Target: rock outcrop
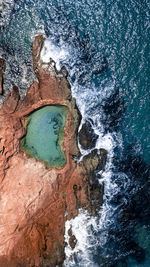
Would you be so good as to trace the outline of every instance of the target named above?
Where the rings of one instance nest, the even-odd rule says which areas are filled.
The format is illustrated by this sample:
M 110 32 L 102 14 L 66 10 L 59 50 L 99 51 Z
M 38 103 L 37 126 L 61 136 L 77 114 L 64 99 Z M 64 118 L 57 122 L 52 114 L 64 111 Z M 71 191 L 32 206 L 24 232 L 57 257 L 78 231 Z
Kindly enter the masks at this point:
M 98 135 L 94 133 L 94 131 L 90 122 L 88 121 L 86 121 L 82 126 L 82 127 L 79 133 L 79 141 L 83 149 L 90 149 L 94 147 L 95 147 L 96 142 L 98 138 Z
M 79 152 L 77 144 L 77 131 L 80 121 L 80 115 L 74 100 L 71 96 L 70 87 L 68 81 L 61 73 L 57 73 L 53 60 L 48 64 L 44 64 L 40 58 L 40 54 L 44 40 L 42 35 L 36 37 L 33 46 L 33 64 L 38 80 L 33 83 L 27 91 L 24 100 L 20 100 L 18 87 L 14 86 L 12 92 L 8 94 L 0 111 L 0 205 L 1 209 L 0 218 L 0 267 L 10 266 L 11 267 L 24 266 L 28 267 L 33 266 L 62 266 L 65 257 L 64 253 L 65 241 L 64 243 L 65 221 L 77 216 L 79 208 L 86 209 L 92 212 L 94 208 L 92 203 L 94 196 L 91 192 L 90 174 L 96 169 L 99 164 L 99 157 L 95 154 L 90 155 L 81 162 L 77 163 L 75 159 L 79 156 Z M 50 167 L 34 158 L 29 158 L 21 149 L 21 139 L 26 135 L 26 119 L 32 112 L 46 105 L 64 105 L 68 110 L 67 121 L 64 130 L 64 137 L 61 145 L 66 157 L 66 165 L 59 169 Z M 76 238 L 72 235 L 70 241 L 73 248 L 76 244 Z M 103 189 L 96 193 L 100 196 L 102 203 Z
M 5 60 L 2 58 L 0 58 L 0 94 L 4 93 L 3 92 L 3 74 L 5 70 L 6 66 L 5 64 Z

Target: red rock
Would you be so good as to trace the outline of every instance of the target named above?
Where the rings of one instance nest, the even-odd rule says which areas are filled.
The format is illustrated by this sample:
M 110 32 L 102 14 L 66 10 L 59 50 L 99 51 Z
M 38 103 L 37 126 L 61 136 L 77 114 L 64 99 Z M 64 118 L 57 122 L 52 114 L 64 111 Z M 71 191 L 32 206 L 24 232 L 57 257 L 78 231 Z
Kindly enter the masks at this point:
M 0 266 L 3 267 L 9 266 L 13 267 L 22 266 L 46 266 L 50 264 L 52 267 L 63 263 L 65 257 L 64 253 L 65 241 L 64 243 L 65 221 L 78 215 L 78 208 L 92 210 L 90 195 L 90 188 L 88 176 L 98 165 L 99 161 L 97 155 L 87 158 L 79 164 L 73 159 L 74 155 L 79 156 L 79 151 L 77 145 L 77 128 L 79 124 L 80 117 L 74 101 L 71 97 L 68 81 L 63 77 L 59 77 L 53 67 L 53 71 L 44 68 L 42 62 L 40 62 L 40 53 L 43 42 L 43 36 L 35 37 L 33 48 L 33 55 L 34 67 L 40 82 L 34 82 L 29 88 L 23 101 L 19 101 L 19 92 L 17 87 L 13 87 L 13 92 L 7 96 L 0 112 L 0 197 L 0 205 L 1 209 L 0 218 Z M 33 158 L 29 158 L 25 153 L 21 151 L 20 142 L 26 131 L 25 126 L 26 119 L 29 114 L 40 107 L 52 104 L 65 105 L 68 109 L 68 116 L 64 131 L 65 131 L 62 147 L 67 159 L 66 165 L 60 169 L 52 167 L 48 167 L 43 163 Z M 71 241 L 73 246 L 75 246 L 75 236 Z M 66 210 L 68 215 L 65 215 Z
M 10 95 L 10 92 L 7 96 L 6 100 L 5 100 L 3 105 L 3 109 L 5 113 L 13 113 L 15 111 L 18 104 L 20 98 L 19 94 L 19 90 L 17 86 L 13 86 L 12 92 Z
M 25 106 L 26 105 L 31 105 L 39 101 L 40 100 L 39 87 L 39 83 L 36 81 L 33 82 L 33 83 L 29 88 L 27 92 L 23 102 Z
M 32 50 L 33 63 L 33 67 L 35 72 L 36 73 L 38 69 L 40 66 L 39 67 L 40 61 L 40 54 L 44 43 L 45 37 L 44 39 L 43 35 L 37 35 L 34 40 Z

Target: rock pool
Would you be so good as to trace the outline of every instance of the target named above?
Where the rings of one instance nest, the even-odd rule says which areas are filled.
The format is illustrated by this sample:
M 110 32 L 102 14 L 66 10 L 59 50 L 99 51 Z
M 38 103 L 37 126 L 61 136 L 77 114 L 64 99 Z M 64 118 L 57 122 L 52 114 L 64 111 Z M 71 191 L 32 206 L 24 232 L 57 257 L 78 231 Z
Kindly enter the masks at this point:
M 29 156 L 40 160 L 46 163 L 47 165 L 55 167 L 63 167 L 66 162 L 66 158 L 64 153 L 61 147 L 61 142 L 64 136 L 64 127 L 66 122 L 67 110 L 64 106 L 56 106 L 52 105 L 43 107 L 36 111 L 35 111 L 29 116 L 27 124 L 27 130 L 26 135 L 22 140 L 22 150 L 26 152 Z

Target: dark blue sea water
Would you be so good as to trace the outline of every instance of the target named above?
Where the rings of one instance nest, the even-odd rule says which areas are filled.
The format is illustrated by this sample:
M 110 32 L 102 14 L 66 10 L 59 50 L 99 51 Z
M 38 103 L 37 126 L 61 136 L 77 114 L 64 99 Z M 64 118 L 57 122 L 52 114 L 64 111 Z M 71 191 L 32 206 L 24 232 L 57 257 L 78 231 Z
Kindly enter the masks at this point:
M 6 59 L 7 67 L 4 79 L 5 94 L 14 84 L 18 85 L 22 96 L 35 77 L 32 68 L 31 47 L 35 34 L 42 33 L 47 37 L 47 42 L 42 56 L 46 61 L 47 55 L 53 55 L 58 67 L 64 64 L 69 72 L 69 80 L 71 84 L 73 93 L 83 117 L 82 123 L 87 120 L 91 122 L 94 130 L 99 136 L 96 147 L 108 149 L 108 158 L 105 170 L 100 172 L 97 176 L 99 183 L 104 183 L 105 187 L 103 207 L 99 211 L 99 216 L 94 218 L 81 211 L 79 218 L 71 222 L 73 226 L 73 230 L 78 240 L 77 249 L 71 253 L 68 245 L 66 249 L 66 257 L 65 266 L 108 267 L 150 267 L 150 261 L 150 94 L 149 89 L 150 81 L 149 68 L 150 70 L 149 52 L 150 2 L 146 0 L 128 0 L 124 1 L 118 0 L 39 0 L 2 0 L 2 6 L 0 6 L 0 55 Z M 90 153 L 82 150 L 83 154 Z M 68 257 L 72 254 L 72 260 Z

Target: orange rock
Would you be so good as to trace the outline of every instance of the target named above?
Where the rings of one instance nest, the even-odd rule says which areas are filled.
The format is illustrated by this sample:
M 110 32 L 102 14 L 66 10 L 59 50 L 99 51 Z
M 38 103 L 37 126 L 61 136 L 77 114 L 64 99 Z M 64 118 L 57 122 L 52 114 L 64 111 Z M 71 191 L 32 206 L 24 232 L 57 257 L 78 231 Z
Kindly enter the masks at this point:
M 64 253 L 65 241 L 64 243 L 65 221 L 77 216 L 79 208 L 87 209 L 92 212 L 91 197 L 89 179 L 88 175 L 99 165 L 99 158 L 95 155 L 78 164 L 73 158 L 79 156 L 79 151 L 77 145 L 77 130 L 80 120 L 80 116 L 74 101 L 71 96 L 70 89 L 66 78 L 58 76 L 54 67 L 52 72 L 48 68 L 44 68 L 43 64 L 40 60 L 40 53 L 43 42 L 43 36 L 35 37 L 33 48 L 33 55 L 34 67 L 40 82 L 34 82 L 29 88 L 23 101 L 19 101 L 19 92 L 17 86 L 13 87 L 12 93 L 7 96 L 0 112 L 0 179 L 1 183 L 0 192 L 0 205 L 1 209 L 0 216 L 0 266 L 3 267 L 9 266 L 13 267 L 22 266 L 46 266 L 50 264 L 52 267 L 63 263 L 65 257 Z M 21 138 L 26 134 L 25 123 L 26 119 L 30 113 L 39 108 L 51 104 L 57 104 L 66 106 L 68 110 L 68 116 L 64 131 L 65 131 L 62 148 L 66 156 L 66 165 L 60 169 L 49 167 L 45 164 L 33 158 L 29 158 L 25 153 L 21 151 L 20 144 Z M 72 238 L 73 246 L 75 246 L 75 237 Z M 67 217 L 65 215 L 67 210 Z
M 33 82 L 33 83 L 29 88 L 27 92 L 23 102 L 25 106 L 26 105 L 31 105 L 39 101 L 40 100 L 39 89 L 39 83 L 36 81 Z
M 4 100 L 3 108 L 4 112 L 10 114 L 8 113 L 13 113 L 15 111 L 18 104 L 20 98 L 19 94 L 19 90 L 17 86 L 13 86 L 12 92 L 10 95 L 10 92 L 7 96 L 5 102 Z

